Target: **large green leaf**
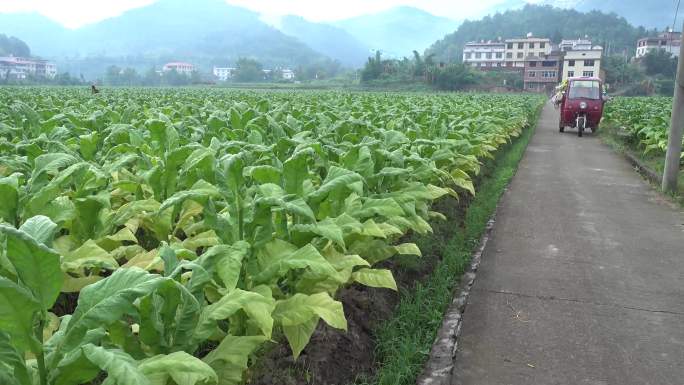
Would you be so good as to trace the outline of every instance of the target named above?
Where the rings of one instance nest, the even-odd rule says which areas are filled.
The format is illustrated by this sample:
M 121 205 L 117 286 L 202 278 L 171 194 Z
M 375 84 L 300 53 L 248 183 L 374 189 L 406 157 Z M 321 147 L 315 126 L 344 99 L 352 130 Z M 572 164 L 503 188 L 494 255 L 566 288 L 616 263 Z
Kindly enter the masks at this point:
M 247 369 L 248 359 L 254 350 L 268 339 L 263 336 L 229 336 L 224 337 L 218 346 L 203 358 L 203 361 L 210 365 L 214 369 L 218 375 L 220 385 L 235 385 L 241 383 L 243 370 Z
M 200 314 L 200 319 L 195 332 L 195 341 L 203 341 L 216 332 L 217 325 L 217 321 L 227 319 L 238 311 L 242 309 L 248 312 L 254 322 L 258 324 L 263 333 L 270 338 L 273 321 L 271 314 L 274 305 L 273 300 L 255 292 L 250 292 L 238 289 L 234 289 L 224 296 L 218 301 L 204 308 Z
M 9 366 L 12 372 L 11 375 L 19 385 L 30 385 L 33 383 L 30 379 L 29 372 L 26 366 L 24 358 L 20 352 L 16 350 L 10 335 L 0 330 L 0 371 L 2 368 L 3 364 Z
M 44 310 L 50 309 L 59 294 L 62 283 L 62 273 L 60 269 L 59 255 L 24 231 L 0 224 L 0 233 L 4 233 L 7 238 L 7 258 L 11 261 L 22 284 L 29 288 Z M 52 231 L 49 225 L 40 225 L 36 222 L 46 222 L 38 219 L 29 226 L 29 230 L 33 231 L 42 238 Z
M 171 379 L 175 385 L 212 385 L 218 383 L 218 378 L 215 372 L 208 364 L 197 358 L 185 352 L 175 352 L 167 355 L 161 355 L 155 356 L 141 362 L 138 367 L 139 371 L 147 377 L 151 385 L 167 385 Z
M 152 291 L 168 279 L 155 274 L 151 274 L 139 268 L 123 268 L 117 270 L 110 276 L 84 288 L 80 293 L 77 306 L 70 320 L 66 331 L 65 348 L 69 350 L 75 348 L 88 330 L 96 328 L 102 325 L 106 325 L 118 320 L 125 314 L 134 313 L 133 303 L 136 299 Z
M 308 321 L 312 318 L 318 316 L 331 326 L 340 329 L 347 330 L 347 323 L 341 302 L 333 300 L 328 293 L 318 293 L 312 295 L 296 294 L 290 298 L 283 300 L 277 301 L 275 309 L 272 316 L 284 326 L 294 326 Z
M 110 383 L 113 385 L 148 385 L 151 383 L 144 374 L 138 369 L 136 361 L 123 351 L 115 349 L 107 349 L 103 347 L 87 344 L 81 348 L 86 358 L 102 370 L 107 373 L 107 379 L 106 383 Z
M 18 285 L 5 277 L 0 276 L 0 330 L 8 333 L 13 344 L 22 350 L 29 349 L 34 352 L 39 351 L 39 343 L 36 339 L 33 333 L 34 316 L 41 311 L 41 305 L 28 290 Z

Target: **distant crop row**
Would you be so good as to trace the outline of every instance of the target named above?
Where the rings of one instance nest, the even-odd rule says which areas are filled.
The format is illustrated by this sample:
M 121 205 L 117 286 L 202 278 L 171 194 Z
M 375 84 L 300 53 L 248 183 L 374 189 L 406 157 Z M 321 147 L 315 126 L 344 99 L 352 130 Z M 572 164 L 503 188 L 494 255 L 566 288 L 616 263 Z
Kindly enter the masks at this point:
M 93 96 L 79 90 L 0 88 L 0 383 L 10 385 L 72 385 L 90 383 L 129 385 L 239 384 L 263 345 L 284 335 L 295 358 L 303 351 L 320 320 L 343 331 L 347 325 L 341 302 L 334 299 L 339 288 L 355 283 L 378 288 L 397 289 L 392 272 L 376 266 L 395 255 L 421 255 L 416 245 L 399 241 L 408 232 L 424 233 L 432 231 L 428 221 L 444 216 L 431 210 L 431 203 L 444 195 L 474 194 L 472 177 L 478 173 L 481 161 L 520 133 L 542 101 L 534 96 L 356 94 L 334 93 L 278 93 L 172 90 L 115 90 Z
M 664 154 L 667 148 L 669 127 L 670 123 L 672 106 L 672 97 L 618 97 L 606 104 L 606 110 L 604 116 L 604 120 L 621 128 L 630 135 L 630 140 L 634 143 L 646 154 Z

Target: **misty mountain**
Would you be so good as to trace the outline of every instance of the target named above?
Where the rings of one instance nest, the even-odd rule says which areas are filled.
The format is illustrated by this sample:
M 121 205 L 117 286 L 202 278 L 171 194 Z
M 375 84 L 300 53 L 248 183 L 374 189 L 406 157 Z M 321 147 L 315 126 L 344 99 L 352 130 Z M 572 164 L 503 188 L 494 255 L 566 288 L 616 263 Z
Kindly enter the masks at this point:
M 103 73 L 104 66 L 111 64 L 131 66 L 142 70 L 154 65 L 158 66 L 166 61 L 185 60 L 201 66 L 206 72 L 214 65 L 233 65 L 239 57 L 249 57 L 258 59 L 266 66 L 285 66 L 289 67 L 310 64 L 327 58 L 295 38 L 287 35 L 261 21 L 258 14 L 240 7 L 228 5 L 222 0 L 160 0 L 148 6 L 132 9 L 120 15 L 73 30 L 66 29 L 35 14 L 18 14 L 0 15 L 0 33 L 7 33 L 24 39 L 32 48 L 35 54 L 54 58 L 63 70 L 78 71 L 97 76 Z
M 321 23 L 311 22 L 299 16 L 289 15 L 281 18 L 280 23 L 280 30 L 286 34 L 295 37 L 315 50 L 332 58 L 337 60 L 344 65 L 354 67 L 359 67 L 365 62 L 370 54 L 370 48 L 366 46 L 351 34 L 341 28 L 325 23 Z
M 414 49 L 421 52 L 436 40 L 441 38 L 446 34 L 454 31 L 460 23 L 449 19 L 436 16 L 416 8 L 405 6 L 400 6 L 378 13 L 360 16 L 332 23 L 343 29 L 360 41 L 370 46 L 371 49 L 381 49 L 386 56 L 409 56 Z
M 636 41 L 650 32 L 642 27 L 634 27 L 626 19 L 615 14 L 609 14 L 597 11 L 581 12 L 571 9 L 557 8 L 550 6 L 527 5 L 520 9 L 511 10 L 485 17 L 477 21 L 466 21 L 453 33 L 434 43 L 425 53 L 435 53 L 437 60 L 446 61 L 460 61 L 464 44 L 469 41 L 488 40 L 493 40 L 499 37 L 506 38 L 524 37 L 528 32 L 532 32 L 534 36 L 550 38 L 556 42 L 561 39 L 574 39 L 587 36 L 596 44 L 604 46 L 608 53 L 625 53 L 631 55 L 636 48 Z
M 11 35 L 21 39 L 31 47 L 32 51 L 35 55 L 52 57 L 59 52 L 59 46 L 63 46 L 69 32 L 68 29 L 46 17 L 34 12 L 29 13 L 18 13 L 4 14 L 0 13 L 0 33 Z

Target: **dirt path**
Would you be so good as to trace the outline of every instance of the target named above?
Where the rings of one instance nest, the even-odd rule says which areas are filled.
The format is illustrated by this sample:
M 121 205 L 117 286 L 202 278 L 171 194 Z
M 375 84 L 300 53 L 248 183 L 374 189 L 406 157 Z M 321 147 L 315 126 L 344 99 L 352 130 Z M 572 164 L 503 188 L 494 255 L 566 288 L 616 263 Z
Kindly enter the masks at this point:
M 465 313 L 453 375 L 453 384 L 511 385 L 516 384 L 616 384 L 684 384 L 684 213 L 663 201 L 630 167 L 624 159 L 600 143 L 598 138 L 590 133 L 579 139 L 572 129 L 561 135 L 557 130 L 558 114 L 549 103 L 544 109 L 539 125 L 508 191 L 502 199 L 495 228 L 484 255 Z

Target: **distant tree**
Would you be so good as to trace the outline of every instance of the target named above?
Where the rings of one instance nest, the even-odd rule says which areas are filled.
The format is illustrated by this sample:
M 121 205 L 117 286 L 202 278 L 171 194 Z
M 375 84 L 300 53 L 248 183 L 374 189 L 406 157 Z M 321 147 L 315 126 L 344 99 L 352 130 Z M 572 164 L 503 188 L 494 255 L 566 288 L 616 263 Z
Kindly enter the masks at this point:
M 605 72 L 606 76 L 605 80 L 607 84 L 614 88 L 621 88 L 627 85 L 639 83 L 643 79 L 644 73 L 637 64 L 631 62 L 623 56 L 619 55 L 613 55 L 609 56 L 605 56 L 602 62 L 602 66 Z
M 165 71 L 162 76 L 163 84 L 174 86 L 183 86 L 189 84 L 189 78 L 187 75 L 180 73 L 175 69 L 171 69 L 170 71 Z
M 234 79 L 239 82 L 256 82 L 264 80 L 263 68 L 262 64 L 257 61 L 253 59 L 245 58 L 241 58 L 237 60 L 236 71 Z
M 122 69 L 119 67 L 115 65 L 110 65 L 112 66 L 107 67 L 105 74 L 105 80 L 106 84 L 114 86 L 117 86 L 121 84 L 121 75 Z
M 193 84 L 199 84 L 202 82 L 202 78 L 201 74 L 197 71 L 195 69 L 190 75 L 190 83 Z
M 138 85 L 140 81 L 139 77 L 136 70 L 132 68 L 126 68 L 122 72 L 121 71 L 119 84 L 121 85 L 130 86 Z
M 161 84 L 161 76 L 157 71 L 155 67 L 153 66 L 146 72 L 142 79 L 142 84 L 146 86 L 157 86 Z
M 377 50 L 374 57 L 369 57 L 361 73 L 361 81 L 365 82 L 373 80 L 380 78 L 381 74 L 383 73 L 384 69 L 383 63 L 381 55 L 381 51 Z
M 652 76 L 661 75 L 674 78 L 676 71 L 677 63 L 677 59 L 672 56 L 672 54 L 664 50 L 657 49 L 649 51 L 648 53 L 641 58 L 641 62 L 644 67 L 646 74 Z
M 459 63 L 447 65 L 443 68 L 436 69 L 434 79 L 434 85 L 441 90 L 459 90 L 464 88 L 467 86 L 475 84 L 478 82 L 478 74 L 467 66 Z

